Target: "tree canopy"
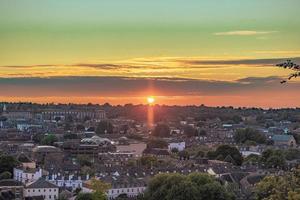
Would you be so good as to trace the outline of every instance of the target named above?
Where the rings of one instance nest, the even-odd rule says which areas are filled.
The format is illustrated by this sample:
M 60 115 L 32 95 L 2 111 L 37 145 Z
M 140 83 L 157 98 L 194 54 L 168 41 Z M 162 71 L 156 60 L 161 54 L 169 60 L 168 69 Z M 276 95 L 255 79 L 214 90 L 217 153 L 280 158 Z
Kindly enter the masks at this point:
M 153 136 L 160 137 L 168 137 L 170 134 L 170 129 L 168 125 L 163 123 L 158 123 L 160 124 L 157 124 L 153 131 Z
M 102 121 L 98 123 L 96 130 L 96 134 L 112 134 L 113 132 L 113 125 L 108 121 Z
M 248 143 L 249 145 L 249 141 L 253 141 L 260 144 L 266 143 L 267 138 L 266 137 L 265 135 L 254 129 L 248 128 L 244 129 L 239 129 L 235 132 L 234 136 L 234 140 L 238 143 Z
M 211 151 L 207 153 L 207 157 L 210 159 L 215 159 L 225 161 L 229 161 L 233 163 L 231 164 L 237 165 L 241 165 L 243 161 L 243 158 L 241 154 L 237 148 L 229 145 L 221 145 L 215 150 L 217 151 Z M 230 160 L 229 158 L 230 156 Z
M 19 164 L 17 160 L 13 156 L 7 155 L 0 155 L 0 173 L 7 172 L 13 173 L 13 168 L 15 167 Z
M 265 178 L 256 185 L 255 190 L 255 196 L 257 200 L 296 200 L 300 199 L 300 169 L 298 168 L 293 171 L 282 176 L 273 175 L 265 177 Z
M 56 141 L 57 143 L 58 139 L 55 135 L 51 134 L 44 136 L 42 140 L 41 139 L 41 144 L 46 145 L 53 145 Z
M 231 193 L 227 192 L 224 186 L 223 186 L 212 177 L 207 174 L 199 173 L 193 173 L 186 176 L 178 174 L 160 174 L 152 178 L 145 193 L 145 199 L 148 200 L 194 200 L 230 200 L 235 198 Z

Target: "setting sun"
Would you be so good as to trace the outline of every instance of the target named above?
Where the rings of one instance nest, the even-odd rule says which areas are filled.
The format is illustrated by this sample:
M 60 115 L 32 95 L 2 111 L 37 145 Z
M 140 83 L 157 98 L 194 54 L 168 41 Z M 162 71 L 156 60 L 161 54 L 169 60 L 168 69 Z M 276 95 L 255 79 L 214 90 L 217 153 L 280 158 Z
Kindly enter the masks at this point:
M 153 104 L 155 101 L 154 97 L 150 96 L 148 98 L 147 96 L 147 101 L 149 104 Z

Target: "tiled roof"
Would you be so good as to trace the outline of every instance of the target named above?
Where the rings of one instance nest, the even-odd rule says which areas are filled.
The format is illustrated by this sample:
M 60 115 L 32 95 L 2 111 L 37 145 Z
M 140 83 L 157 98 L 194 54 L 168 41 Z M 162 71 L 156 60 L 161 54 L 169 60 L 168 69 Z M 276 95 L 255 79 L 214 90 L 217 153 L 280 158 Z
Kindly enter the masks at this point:
M 42 178 L 41 178 L 36 181 L 26 186 L 26 188 L 57 188 L 59 187 L 47 181 Z
M 0 180 L 0 187 L 3 186 L 20 186 L 24 185 L 20 182 L 13 179 L 2 179 L 4 180 Z
M 272 138 L 272 140 L 277 141 L 288 141 L 294 138 L 293 137 L 292 135 L 273 135 Z

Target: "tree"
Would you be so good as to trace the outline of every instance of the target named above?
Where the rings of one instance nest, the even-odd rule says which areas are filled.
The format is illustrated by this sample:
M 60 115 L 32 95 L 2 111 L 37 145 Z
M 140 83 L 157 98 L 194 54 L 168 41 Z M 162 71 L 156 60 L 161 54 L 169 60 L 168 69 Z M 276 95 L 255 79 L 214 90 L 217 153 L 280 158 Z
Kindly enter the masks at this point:
M 79 193 L 75 199 L 76 200 L 93 200 L 93 198 L 92 193 Z
M 296 169 L 292 172 L 287 173 L 282 176 L 273 175 L 269 176 L 266 177 L 257 184 L 254 191 L 255 196 L 257 200 L 294 200 L 299 199 L 300 195 L 300 168 Z
M 7 172 L 13 173 L 13 168 L 17 166 L 19 163 L 13 156 L 5 155 L 1 155 L 0 158 L 0 173 Z
M 241 165 L 243 161 L 243 158 L 241 154 L 237 148 L 229 145 L 221 145 L 215 150 L 217 151 L 212 152 L 208 152 L 208 157 L 211 159 L 218 159 L 222 160 L 226 158 L 227 156 L 231 156 L 232 160 L 233 158 L 234 163 L 231 163 L 237 165 Z
M 100 135 L 101 134 L 112 134 L 113 132 L 113 126 L 110 122 L 106 121 L 102 121 L 98 123 L 96 130 L 96 134 Z
M 98 180 L 94 178 L 92 178 L 91 181 L 91 187 L 94 192 L 93 191 L 92 196 L 93 200 L 106 200 L 106 197 L 105 192 L 111 187 L 110 184 L 105 183 L 100 180 Z
M 235 132 L 234 136 L 234 140 L 238 143 L 245 143 L 251 141 L 253 141 L 260 144 L 266 143 L 267 138 L 266 137 L 265 135 L 254 129 L 248 128 L 244 129 L 239 129 Z
M 0 180 L 5 179 L 10 179 L 12 177 L 12 173 L 8 171 L 5 171 L 1 173 L 0 176 Z
M 186 176 L 174 173 L 176 174 L 160 174 L 151 179 L 149 183 L 148 188 L 145 193 L 145 199 L 148 200 L 188 200 L 229 200 L 234 199 L 232 194 L 228 193 L 222 185 L 212 177 L 210 175 L 201 173 L 193 173 Z
M 290 69 L 295 71 L 295 72 L 289 75 L 288 80 L 291 80 L 293 78 L 298 78 L 296 77 L 300 76 L 300 69 L 299 65 L 294 63 L 290 60 L 287 60 L 286 62 L 278 64 L 275 66 L 281 67 L 286 69 Z M 285 83 L 288 81 L 284 80 L 282 81 L 281 82 L 281 83 Z
M 189 137 L 193 137 L 198 135 L 198 131 L 196 129 L 189 125 L 188 125 L 184 127 L 184 134 Z
M 261 162 L 268 168 L 284 168 L 286 163 L 285 164 L 285 159 L 284 152 L 282 150 L 278 150 L 268 149 L 264 151 L 263 152 L 261 158 Z
M 287 161 L 288 160 L 300 159 L 300 150 L 298 149 L 287 149 L 284 153 L 284 155 Z
M 145 166 L 149 168 L 153 166 L 156 166 L 158 162 L 158 159 L 156 157 L 152 156 L 142 156 L 140 159 L 140 161 L 141 165 Z
M 168 125 L 166 124 L 160 123 L 159 125 L 158 123 L 154 130 L 152 134 L 154 135 L 152 136 L 161 137 L 166 137 L 170 136 L 170 129 Z
M 57 143 L 58 139 L 55 135 L 51 134 L 45 136 L 44 137 L 41 141 L 41 144 L 46 145 L 53 145 L 56 141 Z

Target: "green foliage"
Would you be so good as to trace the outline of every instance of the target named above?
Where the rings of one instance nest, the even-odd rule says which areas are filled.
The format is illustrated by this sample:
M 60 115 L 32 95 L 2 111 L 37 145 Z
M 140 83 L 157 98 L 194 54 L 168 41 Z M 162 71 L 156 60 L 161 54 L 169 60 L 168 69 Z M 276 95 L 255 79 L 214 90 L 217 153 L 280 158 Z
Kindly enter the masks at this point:
M 265 177 L 265 178 L 256 185 L 255 190 L 255 198 L 258 200 L 298 200 L 300 196 L 300 169 L 297 169 L 292 172 L 286 174 L 282 176 L 276 176 L 274 175 Z
M 95 200 L 106 200 L 106 196 L 105 193 L 111 186 L 108 184 L 94 178 L 92 179 L 91 180 L 91 187 L 94 192 L 92 194 L 92 199 Z
M 0 173 L 7 172 L 13 173 L 13 168 L 17 166 L 19 164 L 17 160 L 12 156 L 6 155 L 1 155 L 0 158 Z
M 237 148 L 232 146 L 226 145 L 221 145 L 215 150 L 217 151 L 211 151 L 207 153 L 207 157 L 210 159 L 224 160 L 225 158 L 229 156 L 233 159 L 234 163 L 231 163 L 237 165 L 241 165 L 243 161 L 243 158 L 241 154 Z
M 76 198 L 75 200 L 93 200 L 93 198 L 92 193 L 79 193 Z
M 141 165 L 145 166 L 151 168 L 149 167 L 156 166 L 158 163 L 158 159 L 156 157 L 152 156 L 142 156 L 140 159 L 140 161 Z
M 194 173 L 187 176 L 178 174 L 160 174 L 151 179 L 147 190 L 145 194 L 145 199 L 148 200 L 188 200 L 229 200 L 234 199 L 233 195 L 227 192 L 223 186 L 212 177 L 206 174 L 198 173 Z
M 286 160 L 289 160 L 300 159 L 300 150 L 298 149 L 286 149 L 288 150 L 284 151 L 284 153 Z
M 159 123 L 161 124 L 157 124 L 157 125 L 153 131 L 153 136 L 160 137 L 166 137 L 170 136 L 170 129 L 168 125 L 163 123 Z
M 57 143 L 58 139 L 55 135 L 51 134 L 45 136 L 44 137 L 41 141 L 41 144 L 44 145 L 53 145 L 56 141 Z
M 284 168 L 285 166 L 285 159 L 284 152 L 282 150 L 278 150 L 268 149 L 262 153 L 261 162 L 264 163 L 267 168 Z
M 102 121 L 98 123 L 96 130 L 96 134 L 112 134 L 113 132 L 113 126 L 110 122 L 106 121 Z
M 196 129 L 189 125 L 188 125 L 184 127 L 184 134 L 188 137 L 193 137 L 198 135 L 198 131 Z
M 12 173 L 8 171 L 5 171 L 1 173 L 0 176 L 0 180 L 5 179 L 10 179 L 12 177 Z
M 265 135 L 256 130 L 249 128 L 245 128 L 247 129 L 239 129 L 235 132 L 234 136 L 234 140 L 238 143 L 246 143 L 248 141 L 253 141 L 260 144 L 266 143 L 267 138 L 266 137 Z

